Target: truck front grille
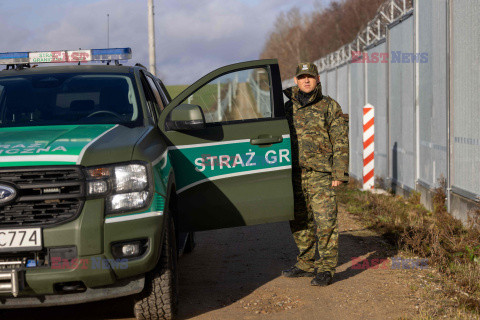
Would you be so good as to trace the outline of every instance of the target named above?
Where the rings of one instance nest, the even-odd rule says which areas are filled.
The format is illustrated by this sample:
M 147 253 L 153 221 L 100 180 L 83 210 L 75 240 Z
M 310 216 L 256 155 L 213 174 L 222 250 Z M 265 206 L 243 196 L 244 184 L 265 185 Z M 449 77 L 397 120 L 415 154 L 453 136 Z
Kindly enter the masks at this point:
M 27 268 L 40 267 L 48 265 L 48 259 L 47 250 L 43 248 L 43 250 L 32 252 L 11 253 L 7 252 L 2 253 L 0 257 L 0 272 L 10 269 L 23 269 Z
M 0 184 L 13 186 L 17 190 L 17 195 L 13 202 L 8 203 L 0 207 L 0 226 L 47 226 L 66 222 L 75 218 L 81 211 L 84 201 L 85 178 L 80 167 L 63 167 L 35 168 L 2 168 L 0 171 Z

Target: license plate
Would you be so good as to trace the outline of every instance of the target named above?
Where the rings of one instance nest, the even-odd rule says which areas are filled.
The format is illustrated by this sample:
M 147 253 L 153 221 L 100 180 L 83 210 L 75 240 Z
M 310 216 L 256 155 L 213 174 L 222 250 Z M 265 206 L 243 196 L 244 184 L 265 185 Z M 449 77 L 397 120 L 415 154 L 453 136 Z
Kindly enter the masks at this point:
M 42 237 L 41 228 L 29 228 L 27 229 L 0 229 L 0 252 L 13 251 L 20 251 L 40 249 L 42 248 Z

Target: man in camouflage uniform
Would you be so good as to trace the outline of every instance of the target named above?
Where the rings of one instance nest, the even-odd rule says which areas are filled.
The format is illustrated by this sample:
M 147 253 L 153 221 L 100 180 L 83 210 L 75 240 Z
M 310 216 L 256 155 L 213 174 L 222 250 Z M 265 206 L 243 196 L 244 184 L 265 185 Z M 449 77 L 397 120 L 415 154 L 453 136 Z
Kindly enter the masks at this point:
M 295 198 L 295 220 L 290 222 L 292 233 L 299 250 L 296 266 L 282 272 L 284 276 L 291 277 L 314 276 L 311 285 L 327 286 L 332 282 L 338 258 L 338 239 L 337 206 L 334 187 L 348 181 L 348 163 L 349 159 L 348 132 L 348 122 L 339 105 L 335 100 L 322 94 L 317 67 L 311 63 L 300 63 L 297 67 L 296 74 L 294 79 L 297 86 L 286 89 L 283 93 L 290 99 L 285 105 L 287 117 L 289 122 L 292 145 L 292 167 Z M 319 254 L 315 260 L 316 248 Z

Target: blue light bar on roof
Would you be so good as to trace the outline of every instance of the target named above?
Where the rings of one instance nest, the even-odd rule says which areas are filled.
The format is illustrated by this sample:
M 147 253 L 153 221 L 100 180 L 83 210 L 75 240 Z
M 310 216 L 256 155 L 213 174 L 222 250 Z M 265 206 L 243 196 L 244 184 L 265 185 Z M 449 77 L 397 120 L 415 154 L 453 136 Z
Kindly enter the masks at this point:
M 0 53 L 0 64 L 12 64 L 25 63 L 29 63 L 29 59 L 28 52 L 9 52 L 5 53 Z
M 131 59 L 132 55 L 132 53 L 131 48 L 113 48 L 111 49 L 92 49 L 91 52 L 92 56 L 92 60 L 104 60 L 102 61 L 109 60 L 126 60 Z
M 18 52 L 0 53 L 0 65 L 32 63 L 60 63 L 73 62 L 75 63 L 80 62 L 97 61 L 126 60 L 131 59 L 132 55 L 131 48 L 113 48 L 111 49 L 100 49 L 64 51 L 29 52 Z

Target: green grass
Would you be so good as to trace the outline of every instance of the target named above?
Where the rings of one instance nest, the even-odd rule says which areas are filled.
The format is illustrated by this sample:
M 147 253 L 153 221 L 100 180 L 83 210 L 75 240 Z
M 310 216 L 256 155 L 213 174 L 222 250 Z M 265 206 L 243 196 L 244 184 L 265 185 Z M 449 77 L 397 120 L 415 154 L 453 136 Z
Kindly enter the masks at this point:
M 216 113 L 218 104 L 217 98 L 218 98 L 218 84 L 207 84 L 194 93 L 191 100 L 186 99 L 183 103 L 188 103 L 200 106 L 203 110 L 205 114 L 207 122 L 215 121 L 210 118 L 212 114 Z M 167 89 L 173 100 L 174 96 L 175 97 L 188 87 L 187 85 L 176 85 L 172 86 L 167 86 Z M 227 84 L 221 84 L 221 90 L 222 98 L 225 97 L 226 92 L 227 88 Z
M 193 94 L 193 97 L 190 103 L 198 105 L 202 107 L 204 111 L 213 112 L 217 107 L 217 103 L 218 89 L 217 84 L 208 84 L 203 87 L 198 91 Z
M 166 88 L 170 95 L 172 99 L 174 98 L 189 86 L 187 85 L 167 85 Z
M 198 91 L 193 94 L 193 97 L 189 104 L 195 104 L 200 106 L 206 111 L 211 111 L 216 109 L 217 103 L 217 84 L 207 84 Z M 189 86 L 187 85 L 174 85 L 172 86 L 166 86 L 167 90 L 169 93 L 172 99 L 174 98 Z

